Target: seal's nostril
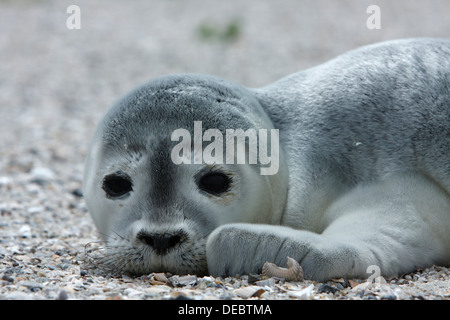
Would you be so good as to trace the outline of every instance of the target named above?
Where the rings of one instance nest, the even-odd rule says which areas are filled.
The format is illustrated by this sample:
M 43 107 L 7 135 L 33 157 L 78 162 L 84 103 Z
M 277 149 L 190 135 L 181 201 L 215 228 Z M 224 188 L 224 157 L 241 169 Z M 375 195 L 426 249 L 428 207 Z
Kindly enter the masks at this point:
M 174 247 L 179 243 L 182 241 L 182 237 L 179 235 L 175 235 L 171 236 L 168 240 L 168 244 L 169 248 Z
M 140 233 L 137 238 L 143 243 L 149 246 L 154 247 L 155 245 L 152 236 L 149 234 Z
M 180 232 L 171 234 L 172 233 L 148 233 L 144 231 L 138 232 L 137 238 L 139 241 L 153 248 L 157 254 L 162 255 L 166 254 L 169 250 L 174 248 L 178 245 L 184 241 L 184 234 Z

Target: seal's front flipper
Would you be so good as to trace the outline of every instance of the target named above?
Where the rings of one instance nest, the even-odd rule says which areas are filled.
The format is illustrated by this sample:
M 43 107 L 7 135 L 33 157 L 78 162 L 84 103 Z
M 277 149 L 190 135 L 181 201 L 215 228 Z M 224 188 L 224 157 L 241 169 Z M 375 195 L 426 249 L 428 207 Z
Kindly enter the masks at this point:
M 348 277 L 367 278 L 368 267 L 374 265 L 378 266 L 382 275 L 391 275 L 411 271 L 416 268 L 434 264 L 450 262 L 450 236 L 444 226 L 450 224 L 450 197 L 431 181 L 419 175 L 394 176 L 384 181 L 356 188 L 332 204 L 324 217 L 326 226 L 325 230 L 320 234 L 278 226 L 247 224 L 232 224 L 223 226 L 215 230 L 210 236 L 207 243 L 207 258 L 209 273 L 218 276 L 254 273 L 259 273 L 265 261 L 271 261 L 283 267 L 287 255 L 300 262 L 306 279 L 323 281 L 336 277 Z

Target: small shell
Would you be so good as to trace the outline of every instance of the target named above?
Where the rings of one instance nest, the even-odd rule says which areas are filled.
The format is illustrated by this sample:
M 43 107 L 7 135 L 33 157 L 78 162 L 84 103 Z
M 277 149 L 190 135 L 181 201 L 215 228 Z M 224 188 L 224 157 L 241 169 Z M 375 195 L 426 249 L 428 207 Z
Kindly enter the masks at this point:
M 260 297 L 265 291 L 264 289 L 258 286 L 245 286 L 247 287 L 242 287 L 233 291 L 238 296 L 245 299 L 253 297 Z
M 168 280 L 165 274 L 163 273 L 154 273 L 153 277 L 154 279 L 154 280 L 166 283 L 168 282 Z
M 298 281 L 303 280 L 303 270 L 297 261 L 287 256 L 287 264 L 288 268 L 279 267 L 273 263 L 267 262 L 263 265 L 262 272 L 263 275 L 270 277 L 284 278 L 287 281 Z
M 288 296 L 289 296 L 293 298 L 304 300 L 309 300 L 313 298 L 313 296 L 314 284 L 312 284 L 305 288 L 304 288 L 301 290 L 292 291 L 288 291 Z
M 170 277 L 168 280 L 168 284 L 173 286 L 174 287 L 179 287 L 186 286 L 190 285 L 191 286 L 195 285 L 197 281 L 197 277 L 194 275 L 178 276 L 177 275 Z

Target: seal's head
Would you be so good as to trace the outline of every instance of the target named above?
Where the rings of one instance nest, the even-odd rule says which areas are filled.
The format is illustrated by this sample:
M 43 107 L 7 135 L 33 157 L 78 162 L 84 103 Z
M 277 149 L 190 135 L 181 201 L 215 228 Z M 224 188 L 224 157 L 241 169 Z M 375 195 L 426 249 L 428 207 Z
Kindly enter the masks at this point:
M 136 89 L 118 101 L 108 112 L 97 128 L 86 162 L 83 191 L 89 212 L 107 244 L 104 262 L 117 271 L 135 274 L 144 274 L 152 272 L 190 273 L 203 274 L 207 272 L 205 249 L 207 236 L 218 226 L 233 222 L 243 222 L 276 224 L 280 222 L 287 191 L 287 174 L 281 150 L 278 155 L 279 170 L 274 174 L 261 175 L 262 163 L 247 161 L 239 164 L 239 149 L 230 156 L 231 149 L 226 149 L 228 129 L 254 130 L 257 134 L 259 129 L 273 130 L 272 124 L 257 100 L 247 89 L 232 83 L 209 76 L 191 75 L 174 75 L 156 79 Z M 223 150 L 223 161 L 210 162 L 204 161 L 206 152 L 217 160 Z M 250 148 L 245 148 L 246 159 L 250 159 Z M 249 145 L 250 138 L 244 141 Z

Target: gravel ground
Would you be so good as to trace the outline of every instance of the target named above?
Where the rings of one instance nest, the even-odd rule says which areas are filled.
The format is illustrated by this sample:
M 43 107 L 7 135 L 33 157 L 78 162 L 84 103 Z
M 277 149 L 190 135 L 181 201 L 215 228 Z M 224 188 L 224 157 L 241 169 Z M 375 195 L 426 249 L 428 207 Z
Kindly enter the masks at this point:
M 329 0 L 301 1 L 231 0 L 227 1 L 183 0 L 125 1 L 45 1 L 31 0 L 9 1 L 1 0 L 0 8 L 0 299 L 169 299 L 173 298 L 208 299 L 450 299 L 450 268 L 436 266 L 399 277 L 383 279 L 376 283 L 353 279 L 338 279 L 325 283 L 308 281 L 294 282 L 250 276 L 221 278 L 152 274 L 137 278 L 111 275 L 96 267 L 92 258 L 99 246 L 96 230 L 86 209 L 81 193 L 83 162 L 94 126 L 113 101 L 132 88 L 151 78 L 168 73 L 185 72 L 207 73 L 233 80 L 251 87 L 267 84 L 285 75 L 322 62 L 338 54 L 361 45 L 388 39 L 423 36 L 448 37 L 450 28 L 450 2 L 446 0 L 418 1 L 337 1 Z M 81 9 L 81 30 L 69 30 L 66 26 L 66 7 L 76 3 Z M 381 30 L 369 30 L 366 26 L 366 9 L 372 3 L 381 7 Z

